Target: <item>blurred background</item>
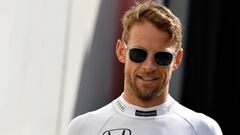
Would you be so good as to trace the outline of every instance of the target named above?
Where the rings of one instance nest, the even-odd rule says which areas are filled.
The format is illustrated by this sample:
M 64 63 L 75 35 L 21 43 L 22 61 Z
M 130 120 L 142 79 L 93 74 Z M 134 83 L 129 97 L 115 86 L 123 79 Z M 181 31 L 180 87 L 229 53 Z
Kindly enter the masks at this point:
M 115 46 L 117 39 L 121 37 L 122 28 L 120 20 L 124 11 L 133 4 L 135 0 L 89 0 L 85 1 L 79 0 L 0 0 L 0 135 L 63 135 L 70 120 L 83 113 L 97 109 L 110 102 L 123 92 L 123 65 L 118 62 L 115 55 Z M 240 48 L 239 37 L 239 17 L 237 4 L 233 1 L 229 2 L 216 0 L 203 0 L 199 1 L 181 0 L 156 0 L 171 9 L 175 15 L 179 17 L 183 24 L 183 41 L 184 57 L 183 62 L 178 71 L 174 72 L 171 82 L 170 93 L 175 99 L 184 105 L 196 111 L 204 113 L 217 121 L 225 134 L 236 134 L 238 130 L 239 111 L 240 101 L 238 94 L 240 90 L 239 82 L 240 70 L 239 52 Z

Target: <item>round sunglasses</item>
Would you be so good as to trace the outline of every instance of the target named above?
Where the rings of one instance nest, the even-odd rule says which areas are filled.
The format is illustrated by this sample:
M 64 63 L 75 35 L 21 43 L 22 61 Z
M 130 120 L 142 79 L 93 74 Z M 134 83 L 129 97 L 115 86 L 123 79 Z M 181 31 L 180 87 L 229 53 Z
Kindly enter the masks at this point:
M 147 58 L 148 54 L 148 53 L 145 49 L 139 48 L 134 48 L 134 47 L 132 48 L 128 47 L 126 43 L 124 41 L 124 46 L 127 51 L 129 51 L 129 56 L 130 60 L 136 63 L 142 63 Z M 155 61 L 158 65 L 163 66 L 167 66 L 171 64 L 173 59 L 177 54 L 177 52 L 173 52 L 159 51 L 154 54 Z

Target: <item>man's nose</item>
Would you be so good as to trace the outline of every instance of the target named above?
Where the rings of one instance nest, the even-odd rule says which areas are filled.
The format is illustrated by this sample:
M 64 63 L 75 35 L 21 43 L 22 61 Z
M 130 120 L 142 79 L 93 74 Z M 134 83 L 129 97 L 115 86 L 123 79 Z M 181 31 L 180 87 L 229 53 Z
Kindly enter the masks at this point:
M 146 59 L 145 60 L 142 65 L 143 65 L 143 69 L 148 72 L 151 72 L 157 69 L 158 66 L 153 55 L 148 55 Z

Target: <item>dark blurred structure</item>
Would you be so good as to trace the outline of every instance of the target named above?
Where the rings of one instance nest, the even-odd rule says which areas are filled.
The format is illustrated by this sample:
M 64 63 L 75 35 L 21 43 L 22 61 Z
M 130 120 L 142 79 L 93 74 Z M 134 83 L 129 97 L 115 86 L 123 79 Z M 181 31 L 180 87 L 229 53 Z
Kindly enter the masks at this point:
M 238 39 L 240 35 L 239 32 L 239 13 L 236 1 L 202 0 L 200 1 L 190 1 L 189 6 L 189 10 L 187 44 L 185 51 L 186 63 L 185 62 L 184 78 L 182 98 L 182 104 L 196 111 L 202 112 L 214 118 L 220 125 L 223 131 L 223 134 L 229 135 L 230 134 L 238 134 L 238 124 L 235 124 L 239 118 L 239 114 L 240 99 L 238 94 L 240 89 L 239 81 L 240 71 L 240 64 L 239 55 L 240 45 Z

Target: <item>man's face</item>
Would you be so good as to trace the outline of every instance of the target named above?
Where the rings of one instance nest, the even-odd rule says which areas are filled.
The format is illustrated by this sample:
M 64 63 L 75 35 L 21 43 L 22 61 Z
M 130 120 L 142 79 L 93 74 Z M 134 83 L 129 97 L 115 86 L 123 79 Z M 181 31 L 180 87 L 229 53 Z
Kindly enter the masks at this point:
M 172 47 L 169 40 L 170 38 L 169 34 L 165 31 L 162 31 L 158 29 L 152 24 L 146 21 L 144 22 L 135 24 L 130 30 L 130 35 L 129 40 L 126 45 L 130 48 L 141 48 L 145 49 L 148 53 L 147 58 L 143 62 L 139 63 L 134 62 L 130 60 L 129 55 L 129 50 L 125 50 L 125 71 L 124 69 L 125 75 L 125 87 L 128 91 L 139 99 L 144 101 L 148 101 L 155 98 L 159 97 L 163 91 L 167 91 L 173 68 L 173 62 L 168 66 L 161 66 L 156 63 L 154 56 L 155 53 L 159 51 L 175 51 L 175 48 Z

